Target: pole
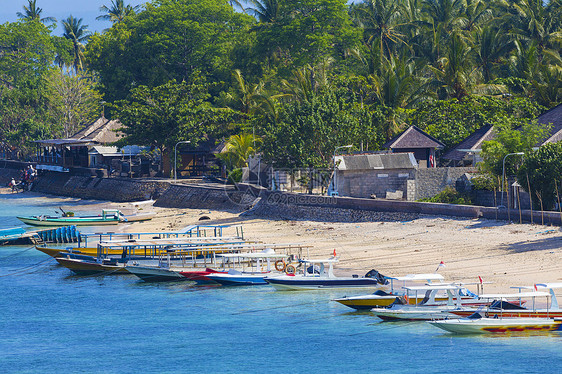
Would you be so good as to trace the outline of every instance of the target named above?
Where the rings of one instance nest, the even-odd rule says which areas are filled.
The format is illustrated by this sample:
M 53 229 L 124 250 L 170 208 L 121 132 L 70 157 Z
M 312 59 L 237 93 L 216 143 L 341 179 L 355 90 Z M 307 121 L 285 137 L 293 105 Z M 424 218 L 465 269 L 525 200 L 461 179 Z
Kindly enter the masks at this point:
M 180 141 L 176 143 L 174 147 L 174 180 L 178 181 L 177 180 L 177 146 L 180 144 L 187 144 L 191 142 L 189 141 Z
M 336 166 L 336 161 L 335 159 L 337 150 L 340 149 L 346 148 L 350 148 L 354 145 L 351 144 L 351 145 L 340 146 L 335 148 L 333 158 L 334 168 L 333 177 L 333 181 L 334 191 L 332 191 L 332 197 L 334 194 L 339 195 L 337 188 L 337 184 L 336 171 L 337 173 Z
M 524 153 L 522 152 L 517 152 L 513 153 L 509 153 L 505 155 L 503 159 L 502 176 L 502 190 L 501 201 L 500 206 L 503 207 L 503 197 L 504 193 L 505 177 L 505 161 L 508 156 L 513 155 L 524 155 Z M 509 187 L 508 190 L 509 192 Z

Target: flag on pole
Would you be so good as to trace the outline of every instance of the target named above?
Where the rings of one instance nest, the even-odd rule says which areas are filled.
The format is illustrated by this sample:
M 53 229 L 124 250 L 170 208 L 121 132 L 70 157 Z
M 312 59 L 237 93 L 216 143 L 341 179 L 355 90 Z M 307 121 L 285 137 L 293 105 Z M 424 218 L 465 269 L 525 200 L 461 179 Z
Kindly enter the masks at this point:
M 478 276 L 480 284 L 482 285 L 483 283 L 483 281 L 481 277 L 479 276 Z
M 334 249 L 333 252 L 333 257 L 336 257 L 336 249 Z
M 437 268 L 435 272 L 437 272 L 441 267 L 445 267 L 445 265 L 443 261 L 441 261 Z
M 535 291 L 538 291 L 537 286 L 537 284 L 534 284 L 534 287 Z

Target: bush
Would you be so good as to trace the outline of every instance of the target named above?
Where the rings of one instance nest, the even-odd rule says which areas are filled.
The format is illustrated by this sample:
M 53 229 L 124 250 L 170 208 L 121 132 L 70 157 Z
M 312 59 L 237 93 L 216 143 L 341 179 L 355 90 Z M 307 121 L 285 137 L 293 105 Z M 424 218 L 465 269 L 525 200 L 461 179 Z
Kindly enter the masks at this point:
M 231 184 L 236 184 L 240 182 L 242 178 L 243 174 L 243 172 L 241 168 L 239 168 L 232 170 L 228 175 L 228 183 Z
M 492 191 L 496 189 L 497 190 L 499 186 L 498 185 L 498 180 L 496 180 L 488 175 L 479 175 L 469 180 L 472 185 L 474 190 L 487 190 Z
M 439 193 L 431 198 L 422 199 L 419 201 L 424 202 L 444 203 L 453 204 L 459 204 L 468 205 L 472 204 L 471 200 L 470 200 L 469 196 L 460 193 L 451 187 L 447 186 L 444 190 Z

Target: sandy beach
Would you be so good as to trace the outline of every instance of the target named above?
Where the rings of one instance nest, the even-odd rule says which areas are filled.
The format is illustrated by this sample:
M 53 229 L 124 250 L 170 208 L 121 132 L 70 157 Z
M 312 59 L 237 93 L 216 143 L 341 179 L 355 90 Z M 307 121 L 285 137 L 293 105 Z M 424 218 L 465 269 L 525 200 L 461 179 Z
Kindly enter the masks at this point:
M 562 282 L 562 250 L 562 233 L 559 227 L 525 224 L 509 224 L 505 222 L 489 220 L 423 216 L 415 220 L 400 222 L 368 222 L 352 223 L 276 220 L 271 220 L 224 212 L 190 209 L 167 209 L 152 207 L 149 203 L 133 204 L 111 204 L 127 211 L 138 209 L 157 212 L 157 216 L 150 221 L 122 225 L 121 230 L 128 232 L 148 232 L 171 231 L 195 224 L 242 224 L 246 239 L 277 244 L 301 243 L 310 246 L 310 257 L 327 258 L 335 251 L 341 260 L 335 270 L 338 275 L 358 274 L 363 275 L 372 268 L 385 275 L 398 276 L 413 273 L 434 273 L 442 260 L 445 265 L 438 270 L 448 280 L 454 281 L 477 282 L 479 276 L 486 282 L 493 282 L 485 285 L 485 292 L 515 292 L 508 287 L 545 282 Z M 205 215 L 211 220 L 198 220 Z
M 60 198 L 61 207 L 66 210 L 74 210 L 79 214 L 80 210 L 94 211 L 106 208 L 119 208 L 126 214 L 151 211 L 156 212 L 156 217 L 149 221 L 118 225 L 110 230 L 126 232 L 150 232 L 175 231 L 187 226 L 196 224 L 225 225 L 242 224 L 246 239 L 265 243 L 280 244 L 293 244 L 298 243 L 310 246 L 310 256 L 314 258 L 328 258 L 335 250 L 340 260 L 335 269 L 337 275 L 364 274 L 373 268 L 385 275 L 398 276 L 413 273 L 434 273 L 442 260 L 445 265 L 438 270 L 447 280 L 454 281 L 477 282 L 479 276 L 486 282 L 493 282 L 485 285 L 485 292 L 512 292 L 509 286 L 530 285 L 543 282 L 562 282 L 562 230 L 558 227 L 533 224 L 511 224 L 501 221 L 445 217 L 423 216 L 413 220 L 400 222 L 324 222 L 301 220 L 270 220 L 242 214 L 195 209 L 174 209 L 154 207 L 151 201 L 132 203 L 103 203 L 78 199 Z M 204 216 L 210 220 L 199 220 Z

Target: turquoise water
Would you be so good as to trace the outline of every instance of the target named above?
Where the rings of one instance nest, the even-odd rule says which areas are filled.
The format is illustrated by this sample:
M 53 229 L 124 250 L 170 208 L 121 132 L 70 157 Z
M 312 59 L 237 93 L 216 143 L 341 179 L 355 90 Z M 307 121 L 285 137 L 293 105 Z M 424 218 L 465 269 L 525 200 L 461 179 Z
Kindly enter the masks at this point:
M 189 283 L 147 284 L 132 276 L 78 277 L 40 252 L 25 246 L 0 247 L 0 373 L 54 372 L 61 373 L 91 372 L 118 373 L 189 373 L 193 372 L 216 373 L 371 372 L 478 373 L 491 372 L 530 373 L 559 373 L 562 365 L 562 335 L 557 333 L 527 336 L 452 336 L 424 323 L 381 323 L 369 313 L 358 313 L 329 300 L 339 296 L 363 293 L 352 291 L 277 292 L 268 286 L 231 288 L 193 286 Z M 15 215 L 43 213 L 60 205 L 58 200 L 27 198 L 21 193 L 17 198 L 0 194 L 0 228 L 21 226 Z

